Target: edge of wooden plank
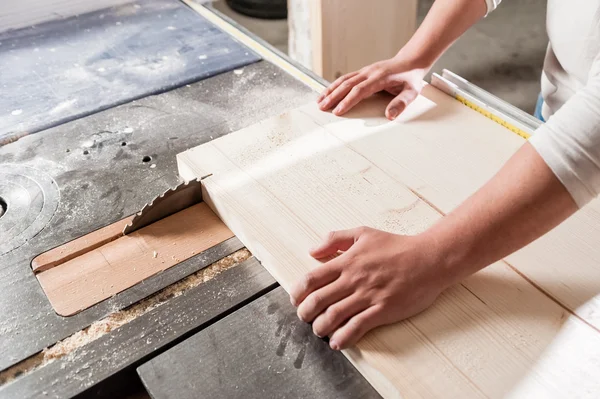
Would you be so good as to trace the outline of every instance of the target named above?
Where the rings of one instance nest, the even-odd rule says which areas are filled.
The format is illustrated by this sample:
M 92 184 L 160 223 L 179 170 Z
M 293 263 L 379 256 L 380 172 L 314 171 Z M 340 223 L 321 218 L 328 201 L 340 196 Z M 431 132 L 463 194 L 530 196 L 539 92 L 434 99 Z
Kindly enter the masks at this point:
M 399 393 L 394 387 L 390 387 L 390 381 L 384 377 L 377 371 L 373 372 L 373 370 L 363 369 L 359 366 L 357 367 L 370 382 L 375 382 L 374 386 L 376 386 L 381 393 L 393 397 L 397 396 L 393 396 Z M 506 264 L 502 263 L 502 268 L 508 269 L 510 273 L 514 277 L 521 281 L 527 286 L 529 291 L 534 291 L 538 297 L 535 298 L 542 298 L 544 293 L 534 286 L 528 281 L 519 276 L 514 270 L 510 270 Z M 564 327 L 568 330 L 571 329 L 568 327 L 577 326 L 578 328 L 578 332 L 582 331 L 589 336 L 592 336 L 589 334 L 596 334 L 596 331 L 591 331 L 594 329 L 589 329 L 589 325 L 586 326 L 584 323 L 580 323 L 581 320 L 571 320 L 569 325 Z M 551 366 L 556 367 L 556 363 L 543 359 L 547 362 L 540 367 L 544 372 L 542 378 L 546 380 L 550 381 L 554 372 L 547 368 L 552 362 Z M 196 176 L 198 171 L 202 169 L 202 167 L 198 167 L 198 169 L 194 169 L 196 173 L 192 172 L 191 167 L 180 167 L 180 174 L 187 179 Z M 559 322 L 562 324 L 567 317 L 562 315 L 567 312 L 564 312 L 564 307 L 560 306 L 560 307 L 554 302 L 552 306 L 556 307 L 548 309 L 554 309 L 554 318 L 559 312 L 559 308 L 561 313 Z M 360 352 L 356 352 L 355 354 L 350 353 L 349 356 L 354 356 L 357 358 L 353 362 L 356 367 L 356 362 L 360 362 Z M 564 349 L 557 351 L 555 347 L 552 352 L 557 352 L 561 355 L 557 358 L 564 358 L 566 352 Z M 472 293 L 471 290 L 464 285 L 461 284 L 465 289 L 475 296 L 487 307 L 488 305 L 475 294 Z M 536 350 L 540 350 L 539 345 L 537 345 L 536 340 L 530 340 L 531 346 Z M 211 196 L 205 193 L 208 200 L 209 205 L 214 209 L 215 207 Z M 183 154 L 178 154 L 178 162 L 180 166 L 182 164 L 181 160 L 185 158 L 186 153 L 181 153 Z M 552 302 L 547 300 L 550 298 L 544 297 L 546 301 L 540 301 L 541 304 L 547 307 Z M 527 362 L 533 365 L 537 365 L 537 360 L 527 359 Z M 548 341 L 543 344 L 548 347 L 552 346 L 552 341 Z M 520 305 L 514 306 L 513 302 L 512 307 L 513 310 L 518 309 Z M 369 356 L 369 350 L 374 348 L 368 348 L 364 353 Z M 553 384 L 540 384 L 540 386 L 544 385 L 548 388 Z M 380 382 L 381 378 L 384 378 L 387 384 Z M 214 177 L 206 182 L 209 186 Z M 220 196 L 219 192 L 215 191 L 216 198 Z M 211 146 L 218 147 L 217 144 L 212 143 Z M 474 305 L 478 305 L 478 301 L 473 301 Z M 557 335 L 561 332 L 560 328 L 556 332 Z M 517 288 L 515 288 L 515 291 L 522 291 Z M 543 332 L 543 329 L 539 329 L 538 332 Z M 245 237 L 240 237 L 243 242 Z M 255 244 L 260 248 L 260 243 Z M 555 353 L 551 357 L 556 357 Z M 594 356 L 591 352 L 589 356 Z M 530 375 L 529 380 L 533 380 Z M 446 298 L 446 302 L 448 302 L 448 298 Z M 422 321 L 422 317 L 418 319 Z M 218 212 L 215 208 L 215 212 L 218 213 Z M 439 311 L 437 316 L 440 316 Z M 413 324 L 412 321 L 408 324 Z M 583 348 L 578 348 L 579 351 Z M 497 342 L 502 343 L 501 340 Z M 207 155 L 205 152 L 203 155 Z M 204 165 L 205 168 L 208 165 Z M 215 185 L 219 185 L 216 182 Z M 239 203 L 238 206 L 242 206 Z M 264 254 L 264 251 L 260 252 Z M 207 189 L 210 190 L 210 187 Z M 267 259 L 264 260 L 267 262 Z M 430 332 L 432 331 L 430 328 Z M 534 347 L 538 346 L 537 348 Z M 469 347 L 465 346 L 467 348 Z
M 398 389 L 378 370 L 365 361 L 361 361 L 363 358 L 361 350 L 356 347 L 342 351 L 352 364 L 375 389 L 381 395 L 386 398 L 402 399 L 402 395 Z M 231 219 L 226 217 L 215 204 L 208 188 L 213 177 L 212 176 L 203 180 L 203 199 L 220 218 L 227 224 L 231 222 Z M 196 178 L 196 173 L 186 165 L 184 159 L 191 153 L 193 149 L 177 154 L 177 160 L 180 176 L 186 180 L 190 180 Z M 238 231 L 237 236 L 255 256 L 260 261 L 261 248 L 255 248 L 253 245 L 253 240 L 249 240 L 245 235 L 243 231 Z M 280 278 L 281 276 L 272 273 L 277 271 L 270 268 L 268 270 L 285 290 L 289 291 L 285 279 Z M 212 145 L 211 143 L 206 143 L 201 146 Z

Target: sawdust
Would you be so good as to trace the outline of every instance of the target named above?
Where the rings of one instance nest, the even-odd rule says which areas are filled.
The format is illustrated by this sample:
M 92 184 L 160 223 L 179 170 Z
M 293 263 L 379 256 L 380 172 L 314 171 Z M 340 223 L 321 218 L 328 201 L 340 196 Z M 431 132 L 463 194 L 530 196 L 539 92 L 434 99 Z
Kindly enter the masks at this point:
M 9 368 L 0 373 L 0 386 L 10 382 L 23 375 L 45 366 L 56 360 L 72 354 L 77 350 L 139 317 L 163 304 L 169 299 L 179 296 L 190 289 L 198 286 L 214 278 L 221 273 L 243 262 L 253 255 L 245 248 L 235 252 L 208 266 L 140 301 L 122 310 L 113 313 L 104 318 L 93 323 L 88 327 L 76 333 Z

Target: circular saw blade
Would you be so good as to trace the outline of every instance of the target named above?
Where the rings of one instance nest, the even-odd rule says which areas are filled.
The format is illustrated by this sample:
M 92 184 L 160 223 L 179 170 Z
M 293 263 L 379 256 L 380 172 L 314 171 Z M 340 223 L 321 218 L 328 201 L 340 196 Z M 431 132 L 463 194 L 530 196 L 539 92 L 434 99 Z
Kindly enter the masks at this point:
M 202 187 L 200 179 L 194 179 L 169 189 L 144 206 L 134 217 L 131 222 L 124 227 L 123 234 L 126 235 L 152 223 L 182 210 L 202 201 Z

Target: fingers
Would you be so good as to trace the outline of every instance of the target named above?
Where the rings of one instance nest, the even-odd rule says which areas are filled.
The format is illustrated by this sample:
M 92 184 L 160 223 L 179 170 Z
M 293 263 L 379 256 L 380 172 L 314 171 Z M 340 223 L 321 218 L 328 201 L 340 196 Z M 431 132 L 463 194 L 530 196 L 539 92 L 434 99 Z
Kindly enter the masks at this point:
M 342 76 L 337 79 L 332 83 L 321 93 L 317 99 L 317 103 L 320 103 L 346 80 L 351 78 L 355 76 L 360 72 L 356 71 Z
M 298 307 L 297 314 L 302 321 L 310 323 L 330 306 L 342 300 L 352 293 L 352 289 L 349 285 L 342 282 L 339 279 L 309 294 L 301 303 Z
M 325 311 L 319 314 L 313 322 L 313 332 L 320 337 L 324 337 L 329 335 L 345 322 L 357 314 L 360 313 L 369 307 L 369 302 L 363 297 L 359 297 L 356 293 L 332 304 L 327 307 Z
M 336 255 L 338 251 L 347 251 L 358 239 L 363 231 L 359 228 L 344 230 L 330 232 L 325 240 L 317 246 L 309 250 L 310 255 L 316 259 L 322 259 L 331 256 Z
M 397 118 L 412 101 L 416 98 L 418 94 L 417 90 L 410 88 L 406 88 L 399 93 L 388 105 L 385 112 L 386 116 L 389 120 L 393 120 Z
M 322 287 L 327 285 L 338 279 L 341 273 L 341 269 L 336 262 L 330 261 L 306 274 L 303 279 L 292 286 L 290 290 L 290 297 L 291 303 L 295 306 L 297 306 L 303 302 L 308 295 Z
M 385 323 L 381 316 L 382 312 L 378 306 L 371 306 L 371 307 L 354 316 L 344 325 L 340 328 L 331 336 L 330 343 L 330 347 L 335 350 L 340 350 L 355 345 L 367 332 Z
M 381 90 L 382 84 L 379 80 L 372 78 L 354 86 L 348 93 L 343 100 L 341 100 L 334 110 L 333 113 L 338 116 L 342 115 L 349 111 L 357 104 L 364 99 Z
M 327 110 L 332 108 L 339 104 L 341 100 L 345 98 L 351 90 L 359 84 L 367 79 L 366 75 L 359 74 L 344 81 L 323 100 L 319 105 L 321 110 Z

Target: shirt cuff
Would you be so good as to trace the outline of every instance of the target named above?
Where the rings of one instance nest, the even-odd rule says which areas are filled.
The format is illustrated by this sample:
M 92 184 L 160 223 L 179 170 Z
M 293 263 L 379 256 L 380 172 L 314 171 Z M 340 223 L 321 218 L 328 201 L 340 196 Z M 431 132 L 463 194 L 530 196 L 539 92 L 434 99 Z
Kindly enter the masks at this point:
M 484 0 L 486 4 L 487 8 L 486 16 L 491 12 L 497 8 L 501 1 L 502 0 Z

